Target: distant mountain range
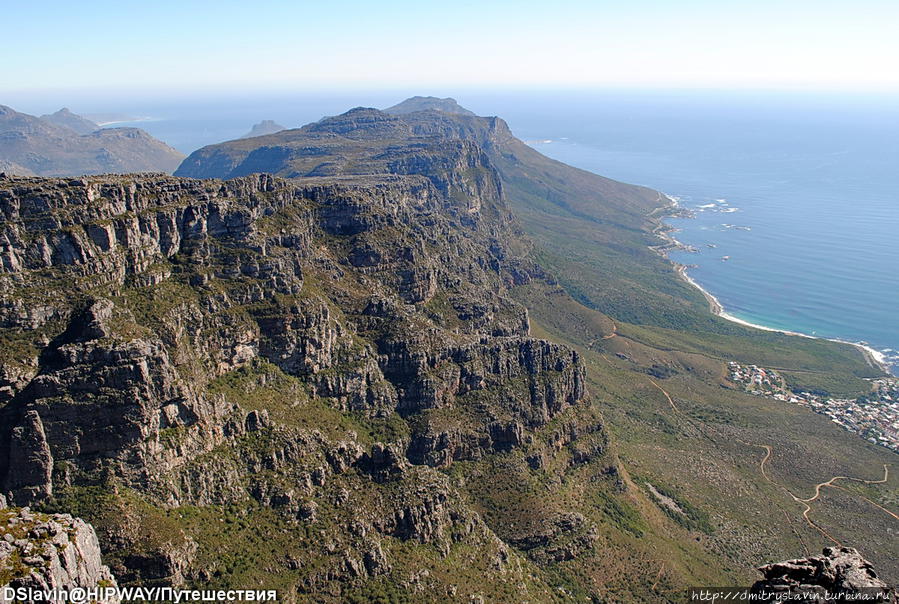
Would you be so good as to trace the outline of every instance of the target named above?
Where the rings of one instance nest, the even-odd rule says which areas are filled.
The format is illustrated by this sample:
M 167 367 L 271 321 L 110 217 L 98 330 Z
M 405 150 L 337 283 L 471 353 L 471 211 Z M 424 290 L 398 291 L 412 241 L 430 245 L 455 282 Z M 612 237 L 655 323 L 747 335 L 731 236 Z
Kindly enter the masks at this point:
M 540 195 L 581 215 L 589 215 L 599 229 L 623 226 L 630 232 L 651 228 L 647 214 L 659 204 L 659 194 L 648 189 L 618 182 L 547 158 L 514 136 L 505 121 L 497 117 L 481 117 L 458 105 L 454 99 L 417 96 L 383 110 L 359 107 L 337 116 L 327 117 L 305 126 L 251 139 L 240 139 L 207 146 L 190 154 L 176 171 L 175 176 L 227 179 L 262 172 L 288 178 L 315 176 L 343 176 L 359 174 L 415 173 L 434 156 L 446 154 L 447 149 L 473 144 L 487 154 L 500 173 L 504 187 L 512 203 L 534 197 L 534 187 L 540 187 Z M 637 241 L 633 253 L 652 261 L 661 261 L 646 247 L 652 244 L 651 237 Z M 552 220 L 547 215 L 538 220 Z
M 97 124 L 64 108 L 55 113 L 38 117 L 16 111 L 9 107 L 0 105 L 0 171 L 25 176 L 72 176 L 107 173 L 157 172 L 171 173 L 184 157 L 181 153 L 138 128 L 118 128 L 100 129 Z

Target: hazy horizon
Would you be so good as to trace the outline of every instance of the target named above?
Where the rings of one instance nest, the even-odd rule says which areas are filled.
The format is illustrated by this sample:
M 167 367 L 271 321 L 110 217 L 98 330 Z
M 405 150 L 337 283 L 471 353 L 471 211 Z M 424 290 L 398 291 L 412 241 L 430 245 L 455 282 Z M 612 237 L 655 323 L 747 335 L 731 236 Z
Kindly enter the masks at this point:
M 514 97 L 581 98 L 662 98 L 674 102 L 704 100 L 711 104 L 726 102 L 749 103 L 760 101 L 768 104 L 795 105 L 836 108 L 868 105 L 888 110 L 895 108 L 899 111 L 899 91 L 796 90 L 769 88 L 747 89 L 664 87 L 557 87 L 553 88 L 447 87 L 423 87 L 388 87 L 376 89 L 354 88 L 277 89 L 180 91 L 176 93 L 157 91 L 88 90 L 24 91 L 3 93 L 0 103 L 20 112 L 36 115 L 51 113 L 65 107 L 77 114 L 125 112 L 143 109 L 143 114 L 131 117 L 165 118 L 165 115 L 149 115 L 146 109 L 163 110 L 170 108 L 201 107 L 214 111 L 218 109 L 230 111 L 244 103 L 246 108 L 255 107 L 280 106 L 292 102 L 317 106 L 326 100 L 338 113 L 358 106 L 384 108 L 413 96 L 450 97 L 481 115 L 498 115 L 504 103 L 493 105 L 492 100 Z M 259 120 L 273 117 L 260 114 Z
M 894 67 L 899 49 L 893 30 L 899 19 L 899 4 L 883 0 L 864 3 L 795 1 L 788 4 L 768 0 L 725 4 L 702 0 L 673 3 L 650 0 L 627 3 L 573 1 L 551 5 L 534 2 L 456 3 L 450 8 L 396 0 L 383 6 L 350 0 L 318 5 L 280 1 L 176 3 L 166 0 L 133 8 L 110 2 L 70 3 L 55 0 L 39 4 L 15 3 L 4 10 L 9 28 L 0 44 L 5 56 L 20 58 L 5 65 L 0 81 L 3 97 L 82 90 L 135 94 L 191 94 L 232 90 L 313 89 L 339 90 L 354 88 L 452 91 L 467 87 L 520 88 L 671 87 L 678 88 L 899 91 L 899 74 Z

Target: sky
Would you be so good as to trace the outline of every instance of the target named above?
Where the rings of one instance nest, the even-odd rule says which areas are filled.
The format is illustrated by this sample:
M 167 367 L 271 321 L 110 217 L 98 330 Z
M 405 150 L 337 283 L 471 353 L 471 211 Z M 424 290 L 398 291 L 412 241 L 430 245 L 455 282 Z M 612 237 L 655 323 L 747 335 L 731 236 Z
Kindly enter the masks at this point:
M 803 89 L 899 91 L 899 0 L 717 0 L 467 1 L 254 0 L 104 1 L 43 0 L 39 2 L 7 1 L 3 10 L 4 27 L 0 42 L 0 95 L 55 90 L 178 91 L 184 93 L 215 90 L 300 90 L 354 88 L 544 88 L 645 87 Z

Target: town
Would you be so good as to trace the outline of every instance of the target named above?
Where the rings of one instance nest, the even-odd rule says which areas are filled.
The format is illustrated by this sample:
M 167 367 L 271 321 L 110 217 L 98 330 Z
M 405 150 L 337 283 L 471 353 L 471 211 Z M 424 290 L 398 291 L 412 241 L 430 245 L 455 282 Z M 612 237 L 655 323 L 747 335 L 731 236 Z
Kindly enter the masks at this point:
M 728 363 L 730 381 L 741 385 L 746 392 L 807 407 L 818 413 L 828 416 L 832 421 L 847 430 L 854 432 L 871 442 L 888 448 L 899 453 L 899 378 L 879 378 L 871 380 L 871 391 L 866 395 L 853 399 L 833 398 L 803 391 L 793 391 L 787 386 L 786 381 L 778 372 L 753 365 L 743 365 L 732 361 Z

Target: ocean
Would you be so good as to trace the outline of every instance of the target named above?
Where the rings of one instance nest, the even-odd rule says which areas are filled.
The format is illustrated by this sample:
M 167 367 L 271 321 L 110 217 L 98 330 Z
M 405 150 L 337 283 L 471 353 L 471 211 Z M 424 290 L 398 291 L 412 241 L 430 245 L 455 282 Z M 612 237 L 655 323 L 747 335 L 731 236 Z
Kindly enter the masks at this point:
M 867 344 L 899 370 L 899 236 L 899 96 L 885 95 L 691 91 L 486 92 L 457 92 L 457 101 L 479 114 L 504 116 L 517 135 L 548 156 L 609 177 L 661 190 L 695 214 L 691 219 L 670 219 L 676 238 L 696 251 L 671 253 L 672 259 L 687 266 L 690 277 L 719 300 L 728 315 L 751 324 Z M 71 107 L 78 113 L 120 112 L 145 119 L 132 123 L 184 152 L 240 136 L 258 121 L 269 118 L 291 128 L 358 106 L 387 107 L 413 93 L 379 91 L 375 93 L 305 94 L 178 99 L 152 101 L 105 99 Z M 41 113 L 59 108 L 22 106 L 19 110 Z
M 894 370 L 899 369 L 899 105 L 896 98 L 863 99 L 844 95 L 824 97 L 721 93 L 707 96 L 638 97 L 598 103 L 587 128 L 561 128 L 539 134 L 532 145 L 548 156 L 610 177 L 659 189 L 693 212 L 694 218 L 668 220 L 677 230 L 672 236 L 696 251 L 670 253 L 671 259 L 688 266 L 689 277 L 718 299 L 728 316 L 760 326 L 867 344 Z

